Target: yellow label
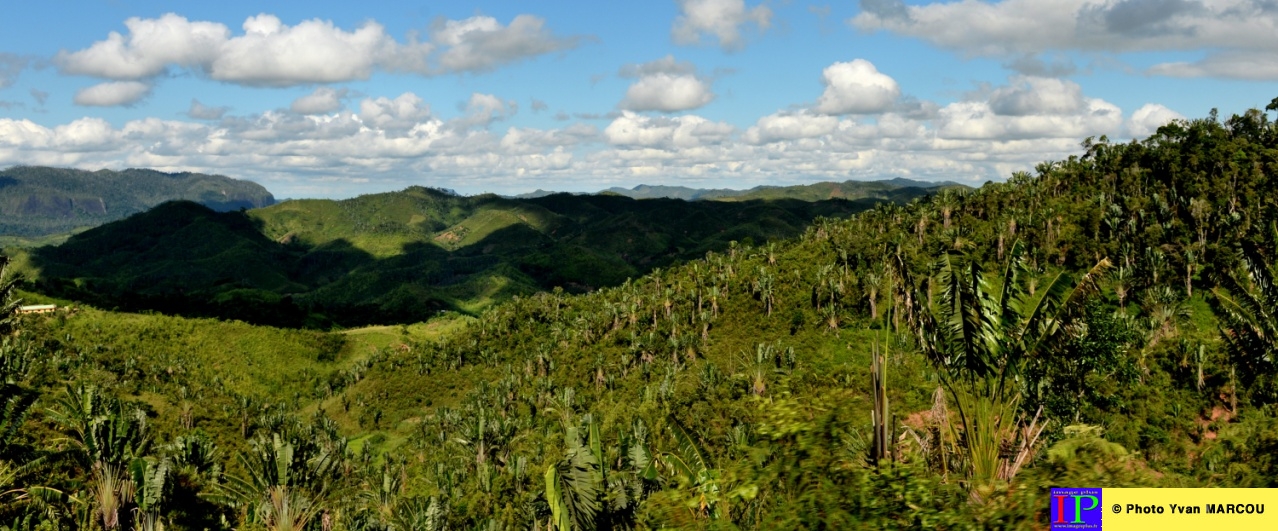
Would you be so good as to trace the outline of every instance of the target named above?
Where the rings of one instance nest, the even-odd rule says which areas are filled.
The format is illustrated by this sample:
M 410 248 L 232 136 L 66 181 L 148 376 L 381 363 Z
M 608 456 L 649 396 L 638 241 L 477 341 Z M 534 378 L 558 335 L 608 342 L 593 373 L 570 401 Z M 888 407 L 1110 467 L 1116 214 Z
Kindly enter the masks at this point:
M 1180 530 L 1211 531 L 1278 530 L 1278 489 L 1208 488 L 1103 488 L 1102 501 L 1104 512 L 1102 526 L 1106 531 L 1141 530 L 1172 531 Z

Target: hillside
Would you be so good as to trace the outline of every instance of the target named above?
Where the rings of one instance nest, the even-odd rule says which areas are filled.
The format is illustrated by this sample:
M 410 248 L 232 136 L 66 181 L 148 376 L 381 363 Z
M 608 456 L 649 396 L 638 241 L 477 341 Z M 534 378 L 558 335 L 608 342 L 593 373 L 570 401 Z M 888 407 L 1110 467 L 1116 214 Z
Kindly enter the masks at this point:
M 875 200 L 701 202 L 558 194 L 523 201 L 489 196 L 464 197 L 424 188 L 411 188 L 401 192 L 370 195 L 347 200 L 296 200 L 246 212 L 219 213 L 191 203 L 169 203 L 141 214 L 78 234 L 59 246 L 32 250 L 21 259 L 33 287 L 43 292 L 104 307 L 236 319 L 262 324 L 318 327 L 415 322 L 449 309 L 474 314 L 499 301 L 559 287 L 574 293 L 619 284 L 649 271 L 740 245 L 798 236 L 818 216 L 840 217 L 871 207 Z
M 169 173 L 140 169 L 87 171 L 61 168 L 18 166 L 0 171 L 0 236 L 36 237 L 68 232 L 117 220 L 146 210 L 167 201 L 186 200 L 197 202 L 216 211 L 227 211 L 267 206 L 274 203 L 274 197 L 259 184 L 216 175 L 185 173 Z
M 737 246 L 587 294 L 544 292 L 491 306 L 476 318 L 446 315 L 428 324 L 331 333 L 263 328 L 236 323 L 88 310 L 19 318 L 21 333 L 3 344 L 8 416 L 26 424 L 0 444 L 0 461 L 18 486 L 43 485 L 87 498 L 106 466 L 171 467 L 170 491 L 128 519 L 153 514 L 182 529 L 252 527 L 279 513 L 262 500 L 282 500 L 329 514 L 335 529 L 516 529 L 550 524 L 559 529 L 1042 529 L 1048 520 L 1050 486 L 1278 488 L 1278 395 L 1273 284 L 1278 271 L 1278 181 L 1269 171 L 1278 148 L 1278 127 L 1257 111 L 1228 119 L 1174 123 L 1141 143 L 1084 142 L 1085 153 L 966 193 L 949 191 L 904 205 L 885 203 L 844 219 L 819 218 L 794 239 Z M 590 204 L 557 196 L 522 215 L 553 233 L 593 211 Z M 0 519 L 38 514 L 34 503 L 0 502 Z M 77 502 L 55 498 L 51 506 L 70 509 Z

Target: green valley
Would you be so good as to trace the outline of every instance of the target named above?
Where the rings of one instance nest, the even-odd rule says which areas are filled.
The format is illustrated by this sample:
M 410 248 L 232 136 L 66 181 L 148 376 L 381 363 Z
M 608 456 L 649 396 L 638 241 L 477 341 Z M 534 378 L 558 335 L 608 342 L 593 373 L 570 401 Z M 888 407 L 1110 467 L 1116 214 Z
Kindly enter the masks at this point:
M 321 327 L 415 322 L 444 311 L 476 314 L 494 303 L 558 287 L 574 293 L 618 284 L 651 271 L 736 245 L 795 237 L 819 216 L 845 216 L 871 207 L 880 200 L 697 202 L 663 199 L 637 201 L 625 197 L 556 195 L 520 200 L 493 196 L 461 197 L 423 187 L 400 192 L 363 196 L 348 200 L 297 200 L 251 211 L 219 213 L 189 202 L 175 202 L 75 235 L 59 246 L 34 249 L 16 255 L 33 288 L 45 293 L 104 307 L 235 319 L 267 325 Z

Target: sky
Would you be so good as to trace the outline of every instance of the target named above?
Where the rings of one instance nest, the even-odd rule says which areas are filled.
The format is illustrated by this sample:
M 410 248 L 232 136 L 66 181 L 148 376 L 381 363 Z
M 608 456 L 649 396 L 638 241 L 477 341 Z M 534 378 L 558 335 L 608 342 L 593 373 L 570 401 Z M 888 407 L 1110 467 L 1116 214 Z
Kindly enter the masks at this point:
M 261 1 L 171 2 L 110 0 L 9 3 L 0 26 L 0 168 L 23 165 L 216 173 L 259 182 L 278 197 L 350 197 L 420 185 L 473 193 L 517 194 L 538 189 L 580 192 L 648 184 L 724 188 L 897 178 L 979 184 L 1080 153 L 1083 139 L 1104 135 L 1117 142 L 1145 138 L 1167 121 L 1262 108 L 1278 95 L 1278 0 L 980 0 L 819 2 L 742 0 L 374 2 L 288 2 L 263 10 Z

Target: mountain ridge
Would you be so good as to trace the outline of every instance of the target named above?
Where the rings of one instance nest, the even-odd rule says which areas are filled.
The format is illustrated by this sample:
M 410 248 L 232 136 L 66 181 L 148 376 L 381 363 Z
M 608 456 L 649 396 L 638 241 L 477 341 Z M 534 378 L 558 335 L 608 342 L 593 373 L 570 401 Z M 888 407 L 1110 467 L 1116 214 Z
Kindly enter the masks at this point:
M 716 188 L 696 188 L 674 185 L 660 185 L 640 184 L 630 188 L 614 186 L 594 193 L 570 193 L 574 195 L 620 195 L 637 199 L 669 198 L 688 201 L 703 200 L 740 200 L 785 197 L 807 200 L 840 198 L 851 199 L 889 195 L 888 191 L 909 188 L 932 191 L 950 188 L 970 189 L 970 187 L 951 181 L 928 182 L 897 177 L 892 179 L 867 181 L 849 180 L 840 182 L 824 181 L 815 183 L 785 186 L 771 185 L 761 185 L 746 189 Z M 558 192 L 539 189 L 532 192 L 509 196 L 513 198 L 528 199 L 569 192 Z M 915 193 L 906 195 L 924 195 Z
M 95 171 L 37 166 L 15 166 L 0 171 L 0 234 L 7 236 L 36 237 L 68 232 L 121 219 L 171 200 L 191 200 L 217 211 L 227 211 L 268 206 L 275 203 L 274 196 L 259 184 L 225 176 L 185 172 L 173 173 L 134 168 L 118 171 L 104 169 Z

